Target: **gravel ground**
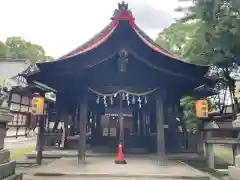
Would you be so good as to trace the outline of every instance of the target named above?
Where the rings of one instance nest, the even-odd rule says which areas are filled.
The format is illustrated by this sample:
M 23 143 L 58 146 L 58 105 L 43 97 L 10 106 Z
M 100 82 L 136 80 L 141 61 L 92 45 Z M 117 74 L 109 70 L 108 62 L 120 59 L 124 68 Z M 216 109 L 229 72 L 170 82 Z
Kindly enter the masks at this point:
M 12 149 L 23 148 L 33 146 L 37 145 L 36 144 L 36 138 L 27 138 L 29 139 L 23 138 L 17 138 L 19 139 L 13 138 L 8 138 L 5 140 L 4 147 L 5 149 L 14 150 Z

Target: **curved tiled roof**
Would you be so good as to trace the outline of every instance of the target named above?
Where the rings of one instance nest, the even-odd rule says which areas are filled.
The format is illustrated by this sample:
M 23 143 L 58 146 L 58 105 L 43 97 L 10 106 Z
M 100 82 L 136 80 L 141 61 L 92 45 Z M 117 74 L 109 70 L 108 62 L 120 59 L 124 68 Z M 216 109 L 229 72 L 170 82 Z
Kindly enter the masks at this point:
M 58 60 L 68 59 L 69 58 L 88 51 L 97 47 L 102 43 L 107 40 L 109 36 L 113 33 L 118 24 L 119 21 L 123 20 L 127 20 L 141 40 L 147 45 L 154 50 L 171 58 L 179 60 L 178 58 L 174 56 L 168 51 L 160 46 L 156 43 L 142 30 L 135 24 L 135 20 L 132 14 L 131 10 L 128 9 L 128 4 L 127 4 L 123 2 L 118 4 L 118 9 L 115 10 L 112 18 L 111 19 L 111 23 L 106 26 L 103 30 L 98 33 L 92 38 L 88 41 L 75 49 L 74 50 L 59 58 Z
M 112 28 L 111 24 L 110 24 L 105 27 L 105 28 L 95 35 L 89 40 L 72 51 L 63 56 L 58 59 L 59 60 L 64 59 L 75 54 L 80 52 L 96 43 L 106 36 L 111 30 Z

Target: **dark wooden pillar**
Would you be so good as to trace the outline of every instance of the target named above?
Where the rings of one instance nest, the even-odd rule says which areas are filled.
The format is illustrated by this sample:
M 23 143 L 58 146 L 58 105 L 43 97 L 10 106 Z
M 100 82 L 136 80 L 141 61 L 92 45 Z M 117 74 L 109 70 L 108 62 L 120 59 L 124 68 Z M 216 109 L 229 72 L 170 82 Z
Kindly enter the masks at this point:
M 119 130 L 120 132 L 119 136 L 120 144 L 121 142 L 124 147 L 124 123 L 123 110 L 123 106 L 122 93 L 120 96 L 120 106 L 119 121 L 119 128 L 120 128 Z
M 75 131 L 75 114 L 71 113 L 70 118 L 70 128 L 69 132 L 70 130 L 69 135 L 72 136 L 73 136 Z
M 44 129 L 45 123 L 45 117 L 43 112 L 43 115 L 39 115 L 37 116 L 38 124 L 38 131 L 37 140 L 36 149 L 37 153 L 36 158 L 36 163 L 37 165 L 41 165 L 42 163 L 43 155 L 44 145 L 44 141 L 45 137 L 44 139 L 45 127 Z M 45 96 L 45 93 L 40 93 L 40 96 L 43 97 Z
M 44 125 L 44 116 L 38 116 L 38 122 L 39 120 L 38 124 L 39 126 L 38 130 L 37 143 L 36 151 L 37 151 L 36 159 L 36 163 L 37 165 L 41 165 L 42 163 L 43 156 L 44 144 L 44 129 L 45 131 L 44 127 L 45 123 Z
M 67 142 L 69 134 L 69 130 L 68 125 L 69 127 L 69 122 L 71 121 L 71 117 L 67 112 L 64 116 L 64 148 L 68 147 L 67 146 Z
M 159 93 L 156 98 L 156 118 L 157 136 L 157 155 L 158 161 L 161 165 L 162 164 L 164 163 L 165 155 L 165 143 L 164 126 L 164 97 L 163 99 L 164 95 L 162 92 L 161 94 Z
M 82 96 L 84 97 L 83 98 L 80 103 L 80 116 L 79 123 L 80 135 L 78 145 L 78 163 L 80 164 L 85 162 L 85 158 L 86 142 L 86 127 L 88 115 L 88 101 L 87 94 L 86 94 Z
M 76 119 L 76 133 L 79 134 L 80 134 L 80 107 L 81 103 L 80 101 L 77 105 L 76 112 L 77 110 Z

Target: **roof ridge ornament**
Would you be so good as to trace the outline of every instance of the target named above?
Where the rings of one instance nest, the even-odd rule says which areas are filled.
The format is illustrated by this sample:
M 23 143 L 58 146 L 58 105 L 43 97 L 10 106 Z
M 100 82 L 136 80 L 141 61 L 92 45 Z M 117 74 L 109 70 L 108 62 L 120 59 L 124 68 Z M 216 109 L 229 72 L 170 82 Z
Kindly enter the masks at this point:
M 113 24 L 111 25 L 115 25 L 117 24 L 119 20 L 128 20 L 130 22 L 131 26 L 136 27 L 135 20 L 132 14 L 132 12 L 128 7 L 128 3 L 125 3 L 125 1 L 120 2 L 122 3 L 118 3 L 118 8 L 114 10 L 113 17 L 112 15 L 111 20 L 113 20 Z
M 122 3 L 118 3 L 118 10 L 122 11 L 121 12 L 129 10 L 128 9 L 128 3 L 125 3 L 125 1 L 120 2 Z

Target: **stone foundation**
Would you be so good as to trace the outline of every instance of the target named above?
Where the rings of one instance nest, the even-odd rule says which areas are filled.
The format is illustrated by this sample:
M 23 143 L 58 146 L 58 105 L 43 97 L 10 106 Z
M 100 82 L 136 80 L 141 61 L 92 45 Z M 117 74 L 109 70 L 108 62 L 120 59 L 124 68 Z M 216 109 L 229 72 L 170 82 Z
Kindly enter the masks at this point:
M 13 116 L 10 114 L 8 109 L 6 108 L 0 108 L 0 179 L 3 180 L 23 180 L 22 175 L 19 175 L 15 174 L 16 165 L 16 161 L 11 161 L 10 158 L 10 154 L 9 150 L 5 150 L 4 147 L 4 141 L 6 133 L 6 127 L 7 123 L 13 119 Z
M 22 180 L 22 174 L 19 175 L 15 174 L 16 165 L 16 161 L 11 161 L 10 158 L 10 154 L 9 150 L 2 149 L 1 151 L 0 149 L 0 179 L 3 180 Z

